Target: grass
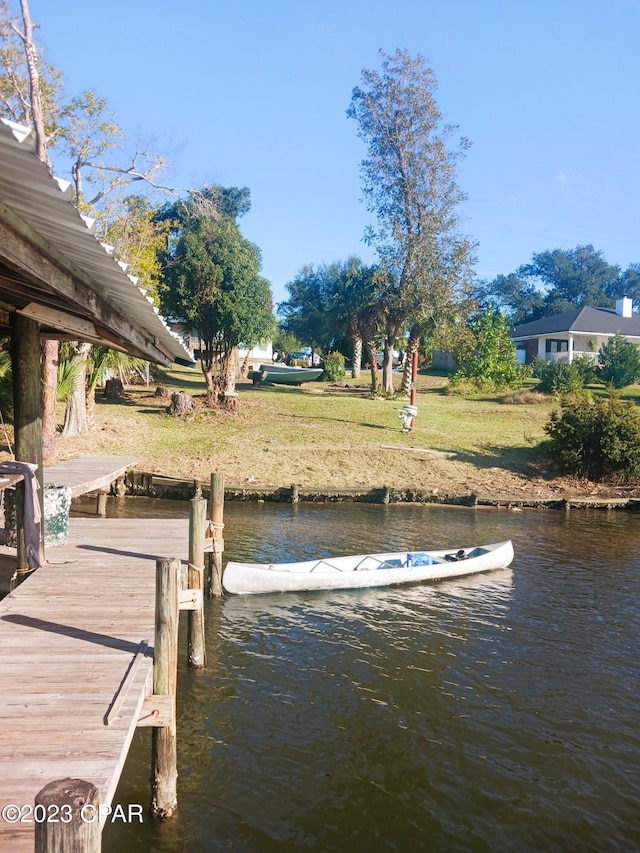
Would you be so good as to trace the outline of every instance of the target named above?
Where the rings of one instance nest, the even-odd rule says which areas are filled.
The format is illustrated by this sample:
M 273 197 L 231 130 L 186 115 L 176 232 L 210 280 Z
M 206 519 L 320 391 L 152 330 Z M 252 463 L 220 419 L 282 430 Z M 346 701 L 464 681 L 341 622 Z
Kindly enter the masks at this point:
M 131 387 L 124 401 L 103 401 L 98 393 L 97 429 L 88 436 L 58 440 L 57 459 L 84 453 L 113 453 L 137 456 L 139 469 L 174 477 L 208 479 L 211 471 L 223 472 L 227 483 L 240 485 L 249 482 L 268 486 L 361 487 L 391 486 L 452 494 L 510 495 L 546 499 L 561 492 L 593 494 L 594 486 L 557 479 L 542 465 L 536 449 L 555 402 L 524 393 L 516 400 L 500 394 L 453 395 L 446 393 L 447 377 L 420 373 L 417 384 L 418 414 L 414 431 L 403 435 L 398 413 L 406 399 L 372 399 L 366 376 L 340 384 L 315 383 L 299 388 L 238 383 L 239 412 L 236 416 L 206 408 L 202 375 L 197 371 L 177 369 L 159 372 L 151 388 Z M 167 400 L 155 396 L 156 384 L 195 395 L 194 414 L 178 419 L 167 414 Z M 443 459 L 442 452 L 456 454 Z

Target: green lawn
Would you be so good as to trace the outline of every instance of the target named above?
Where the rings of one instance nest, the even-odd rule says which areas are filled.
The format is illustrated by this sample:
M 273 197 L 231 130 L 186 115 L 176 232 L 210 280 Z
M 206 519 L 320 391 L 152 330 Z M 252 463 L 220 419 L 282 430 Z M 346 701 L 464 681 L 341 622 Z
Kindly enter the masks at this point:
M 497 464 L 519 468 L 530 462 L 551 405 L 503 405 L 497 395 L 466 398 L 445 393 L 447 382 L 443 376 L 419 375 L 417 394 L 418 415 L 414 432 L 403 435 L 398 413 L 406 399 L 371 399 L 367 373 L 357 382 L 348 379 L 344 388 L 316 382 L 302 388 L 238 383 L 239 414 L 235 416 L 205 408 L 204 383 L 199 370 L 178 369 L 159 372 L 151 388 L 130 388 L 124 401 L 106 402 L 98 392 L 97 431 L 79 439 L 59 439 L 59 454 L 68 455 L 79 452 L 124 453 L 137 455 L 142 469 L 178 477 L 207 477 L 212 469 L 225 471 L 229 480 L 282 484 L 293 482 L 351 486 L 383 482 L 427 486 L 429 479 L 424 457 L 409 452 L 414 448 L 456 452 L 465 464 L 487 467 Z M 196 412 L 182 419 L 167 415 L 167 401 L 155 396 L 156 384 L 196 396 Z M 443 477 L 437 469 L 443 462 L 435 459 L 431 476 Z M 384 445 L 407 449 L 406 453 L 390 452 Z
M 58 439 L 59 459 L 82 452 L 130 454 L 139 458 L 138 468 L 172 477 L 207 479 L 212 471 L 223 472 L 228 483 L 251 483 L 285 486 L 295 483 L 308 486 L 353 487 L 386 485 L 448 492 L 533 490 L 535 494 L 569 484 L 555 480 L 535 449 L 544 436 L 543 428 L 556 402 L 544 398 L 543 402 L 513 403 L 503 394 L 460 395 L 447 393 L 447 378 L 422 372 L 417 383 L 418 414 L 414 431 L 403 435 L 398 414 L 407 398 L 392 400 L 371 398 L 368 372 L 357 381 L 348 379 L 341 385 L 316 382 L 301 388 L 265 385 L 257 387 L 246 381 L 238 382 L 239 413 L 235 415 L 205 408 L 205 385 L 199 370 L 159 370 L 150 388 L 136 387 L 127 390 L 127 400 L 106 402 L 98 392 L 97 431 L 77 439 Z M 157 385 L 195 395 L 195 412 L 181 419 L 167 414 L 167 400 L 154 395 Z M 640 389 L 633 388 L 633 396 L 640 396 Z M 442 452 L 456 454 L 443 459 Z

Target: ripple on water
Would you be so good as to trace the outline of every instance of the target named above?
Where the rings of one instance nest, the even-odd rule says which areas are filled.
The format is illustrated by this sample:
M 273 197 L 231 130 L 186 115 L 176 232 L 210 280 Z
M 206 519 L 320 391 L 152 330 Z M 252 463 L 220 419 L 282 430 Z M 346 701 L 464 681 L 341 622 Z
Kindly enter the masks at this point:
M 262 507 L 229 508 L 225 538 L 229 559 L 286 560 L 316 555 L 514 540 L 516 559 L 510 569 L 475 577 L 397 589 L 226 598 L 208 605 L 208 672 L 182 675 L 179 720 L 181 781 L 179 818 L 167 849 L 265 851 L 301 848 L 323 850 L 508 850 L 607 851 L 640 849 L 640 758 L 638 668 L 639 650 L 640 532 L 634 515 L 609 513 L 502 513 L 411 507 Z M 160 830 L 141 837 L 148 849 L 164 849 Z M 146 789 L 146 757 L 138 769 L 142 790 Z

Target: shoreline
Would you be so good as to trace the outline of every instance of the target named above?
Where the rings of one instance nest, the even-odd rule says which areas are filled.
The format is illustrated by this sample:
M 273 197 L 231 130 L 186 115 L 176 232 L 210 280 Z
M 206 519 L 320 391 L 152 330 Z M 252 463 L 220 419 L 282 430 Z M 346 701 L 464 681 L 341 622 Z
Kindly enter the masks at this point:
M 375 487 L 315 487 L 293 484 L 289 486 L 224 484 L 225 501 L 297 503 L 357 502 L 382 505 L 403 504 L 429 504 L 468 507 L 484 507 L 510 509 L 516 511 L 526 508 L 560 510 L 580 509 L 621 510 L 635 511 L 640 509 L 640 498 L 633 497 L 559 496 L 552 498 L 536 498 L 506 495 L 492 496 L 480 495 L 472 492 L 464 494 L 436 493 L 426 490 L 385 486 Z M 124 487 L 116 490 L 115 483 L 111 491 L 119 496 L 140 496 L 165 499 L 189 500 L 199 493 L 207 497 L 210 483 L 195 479 L 181 479 L 130 469 L 124 479 Z

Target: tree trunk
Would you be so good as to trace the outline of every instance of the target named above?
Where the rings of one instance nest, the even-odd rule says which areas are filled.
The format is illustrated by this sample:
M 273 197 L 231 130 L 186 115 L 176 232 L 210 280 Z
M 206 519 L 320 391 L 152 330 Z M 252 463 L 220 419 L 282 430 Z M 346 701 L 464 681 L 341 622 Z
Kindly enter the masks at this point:
M 248 352 L 243 360 L 240 371 L 241 378 L 247 378 L 248 372 L 249 356 L 249 352 Z
M 212 368 L 206 365 L 201 358 L 201 367 L 206 386 L 206 392 L 207 406 L 211 408 L 215 407 L 217 403 L 217 397 L 216 388 Z
M 190 413 L 193 409 L 193 399 L 190 395 L 183 393 L 173 393 L 171 399 L 171 403 L 169 407 L 169 413 L 175 416 L 179 416 Z
M 222 370 L 222 379 L 224 383 L 223 405 L 226 412 L 235 414 L 239 411 L 238 402 L 238 395 L 236 391 L 237 361 L 237 348 L 232 348 L 223 361 Z
M 45 463 L 49 461 L 55 451 L 56 437 L 56 394 L 58 359 L 58 342 L 54 340 L 45 340 L 42 344 L 42 402 L 43 412 L 42 419 L 43 441 L 43 454 Z
M 221 374 L 224 391 L 224 397 L 235 395 L 237 360 L 237 351 L 234 347 L 227 354 L 223 360 Z
M 109 378 L 105 384 L 104 395 L 106 399 L 121 399 L 124 395 L 124 389 L 122 380 L 119 378 Z
M 377 352 L 375 344 L 372 340 L 367 343 L 367 348 L 369 355 L 369 359 L 371 375 L 371 389 L 374 394 L 379 391 L 379 378 L 377 360 Z
M 65 413 L 65 420 L 62 435 L 68 437 L 86 434 L 88 432 L 86 412 L 86 364 L 88 355 L 92 345 L 84 342 L 71 342 L 72 360 L 81 362 L 82 366 L 75 379 L 74 389 L 67 401 Z
M 395 392 L 393 377 L 393 340 L 386 338 L 384 343 L 383 358 L 383 387 L 386 394 L 393 395 Z
M 363 345 L 362 337 L 358 335 L 353 335 L 353 348 L 352 369 L 351 374 L 352 378 L 356 379 L 360 377 L 361 369 Z
M 95 430 L 96 422 L 96 411 L 95 388 L 87 388 L 86 391 L 85 405 L 86 417 L 87 431 L 91 431 Z
M 403 376 L 401 390 L 403 394 L 409 394 L 411 388 L 413 355 L 418 349 L 420 341 L 420 335 L 412 330 L 406 346 L 405 355 L 405 359 L 403 369 Z
M 49 165 L 46 143 L 45 123 L 40 90 L 36 48 L 33 39 L 33 25 L 31 19 L 27 0 L 21 0 L 21 8 L 25 33 L 19 33 L 24 46 L 30 84 L 30 100 L 31 112 L 36 138 L 36 154 L 41 161 Z
M 224 410 L 228 413 L 233 414 L 237 414 L 239 410 L 238 403 L 238 396 L 236 392 L 232 392 L 230 393 L 225 393 L 224 398 Z

